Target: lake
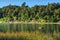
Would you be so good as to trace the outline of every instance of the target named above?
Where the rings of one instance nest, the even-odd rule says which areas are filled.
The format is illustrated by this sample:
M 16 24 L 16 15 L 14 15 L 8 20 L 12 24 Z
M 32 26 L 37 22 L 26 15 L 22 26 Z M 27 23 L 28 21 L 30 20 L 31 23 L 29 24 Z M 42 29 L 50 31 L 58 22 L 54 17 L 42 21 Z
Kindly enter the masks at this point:
M 48 32 L 51 31 L 51 32 L 54 31 L 52 32 L 57 31 L 58 32 L 59 31 L 60 33 L 60 24 L 14 24 L 4 23 L 6 24 L 2 23 L 1 25 L 0 23 L 0 32 L 23 32 L 21 31 L 26 32 L 28 31 L 29 32 L 42 31 Z
M 50 40 L 50 38 L 48 39 L 48 37 L 52 37 L 51 40 L 53 40 L 54 39 L 55 40 L 56 39 L 56 40 L 59 39 L 60 40 L 60 38 L 59 38 L 60 36 L 59 34 L 60 34 L 60 24 L 13 24 L 13 23 L 12 24 L 9 24 L 9 23 L 0 23 L 0 33 L 7 33 L 8 32 L 8 33 L 14 33 L 15 34 L 17 32 L 17 34 L 19 34 L 20 36 L 21 32 L 22 32 L 23 35 L 24 35 L 25 32 L 26 35 L 28 34 L 29 35 L 30 34 L 30 36 L 32 36 L 33 37 L 32 35 L 34 35 L 35 34 L 35 36 L 34 37 L 36 37 L 36 39 L 34 38 L 34 39 L 27 39 L 27 40 L 38 40 L 38 39 L 41 39 L 40 37 L 43 36 L 43 38 L 42 39 L 45 40 L 43 39 L 46 36 L 46 38 L 47 40 Z M 25 40 L 25 37 L 23 36 L 22 39 L 20 38 L 20 40 L 22 40 L 22 39 Z M 37 34 L 39 37 L 36 36 Z M 2 39 L 5 39 L 5 38 L 2 38 Z M 16 38 L 16 40 L 19 38 Z M 13 38 L 14 40 L 15 38 Z M 24 39 L 23 38 L 24 37 Z M 3 34 L 2 35 L 3 35 Z M 9 34 L 10 35 L 10 34 Z M 44 35 L 45 35 L 45 36 Z M 59 36 L 58 35 L 59 35 Z

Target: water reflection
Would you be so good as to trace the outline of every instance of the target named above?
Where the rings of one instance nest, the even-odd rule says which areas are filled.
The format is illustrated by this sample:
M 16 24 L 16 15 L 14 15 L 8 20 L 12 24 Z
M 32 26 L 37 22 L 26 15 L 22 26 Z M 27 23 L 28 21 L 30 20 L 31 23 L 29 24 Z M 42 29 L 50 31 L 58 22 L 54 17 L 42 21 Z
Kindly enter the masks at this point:
M 58 32 L 60 32 L 60 24 L 0 24 L 0 32 L 33 32 L 37 31 L 47 33 L 47 32 L 51 33 L 55 31 Z

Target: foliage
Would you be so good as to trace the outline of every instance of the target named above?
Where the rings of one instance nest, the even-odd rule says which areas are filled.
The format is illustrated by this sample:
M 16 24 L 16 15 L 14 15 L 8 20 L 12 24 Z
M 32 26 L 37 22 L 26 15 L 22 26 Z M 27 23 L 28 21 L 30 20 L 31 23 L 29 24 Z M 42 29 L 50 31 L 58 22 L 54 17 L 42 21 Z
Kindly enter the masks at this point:
M 0 19 L 1 21 L 24 21 L 25 22 L 25 21 L 31 21 L 34 20 L 37 21 L 40 20 L 41 17 L 45 22 L 59 22 L 60 21 L 60 4 L 59 3 L 52 3 L 47 5 L 35 5 L 34 7 L 29 7 L 28 5 L 27 6 L 25 2 L 21 6 L 16 6 L 16 5 L 10 5 L 0 8 Z M 16 17 L 14 18 L 14 17 Z M 4 19 L 4 20 L 3 19 Z M 5 20 L 6 19 L 6 20 Z

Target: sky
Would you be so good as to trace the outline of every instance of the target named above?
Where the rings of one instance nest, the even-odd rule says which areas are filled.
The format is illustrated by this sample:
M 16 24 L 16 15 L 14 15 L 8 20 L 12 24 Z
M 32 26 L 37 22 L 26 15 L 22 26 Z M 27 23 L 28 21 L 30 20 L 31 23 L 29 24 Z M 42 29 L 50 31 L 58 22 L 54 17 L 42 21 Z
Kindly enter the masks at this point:
M 0 8 L 3 8 L 1 7 L 6 6 L 10 4 L 12 5 L 16 5 L 21 6 L 22 3 L 25 2 L 26 2 L 26 5 L 30 6 L 28 7 L 33 7 L 35 5 L 47 5 L 49 3 L 60 3 L 60 0 L 0 0 Z

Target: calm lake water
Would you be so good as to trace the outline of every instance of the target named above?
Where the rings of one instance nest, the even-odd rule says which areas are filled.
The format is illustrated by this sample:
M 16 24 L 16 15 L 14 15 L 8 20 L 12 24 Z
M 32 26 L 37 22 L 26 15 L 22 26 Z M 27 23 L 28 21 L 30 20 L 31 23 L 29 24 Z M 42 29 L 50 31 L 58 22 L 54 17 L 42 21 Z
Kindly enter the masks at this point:
M 0 26 L 0 40 L 60 40 L 60 24 L 15 24 L 11 23 L 13 24 L 5 23 L 1 23 Z M 2 36 L 1 37 L 1 35 L 2 35 Z
M 0 32 L 33 32 L 37 31 L 46 33 L 47 32 L 51 32 L 49 33 L 56 31 L 56 32 L 60 32 L 60 24 L 14 24 L 4 23 L 6 24 L 2 23 L 0 25 Z

